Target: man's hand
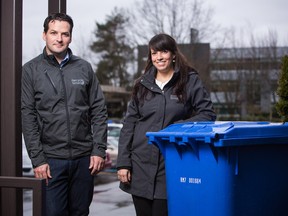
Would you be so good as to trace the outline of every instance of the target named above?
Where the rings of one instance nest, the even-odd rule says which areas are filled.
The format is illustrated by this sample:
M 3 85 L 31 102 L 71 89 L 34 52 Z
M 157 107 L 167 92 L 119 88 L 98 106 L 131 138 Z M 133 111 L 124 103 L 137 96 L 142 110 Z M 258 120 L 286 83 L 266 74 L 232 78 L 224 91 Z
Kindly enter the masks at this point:
M 42 178 L 46 179 L 46 185 L 48 185 L 48 178 L 52 178 L 50 171 L 50 168 L 48 164 L 44 164 L 39 166 L 35 168 L 34 167 L 34 172 L 35 178 L 39 178 L 43 179 Z
M 89 168 L 91 171 L 91 175 L 94 175 L 98 173 L 103 169 L 105 164 L 105 160 L 101 157 L 97 156 L 91 156 L 90 159 L 90 164 Z
M 120 169 L 119 171 L 118 169 L 117 176 L 118 174 L 118 178 L 122 183 L 126 184 L 129 184 L 131 180 L 131 174 L 130 170 L 126 169 Z

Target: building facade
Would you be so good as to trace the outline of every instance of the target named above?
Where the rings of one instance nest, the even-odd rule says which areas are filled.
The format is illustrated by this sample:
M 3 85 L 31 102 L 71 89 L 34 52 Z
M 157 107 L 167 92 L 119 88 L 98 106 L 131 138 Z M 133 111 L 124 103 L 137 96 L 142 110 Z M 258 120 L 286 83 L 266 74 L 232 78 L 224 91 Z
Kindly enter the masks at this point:
M 261 120 L 270 121 L 278 117 L 274 106 L 278 98 L 276 92 L 278 84 L 278 79 L 281 67 L 281 60 L 284 55 L 288 55 L 288 47 L 268 47 L 234 48 L 211 49 L 209 43 L 193 43 L 189 44 L 179 44 L 179 47 L 188 60 L 198 71 L 202 80 L 209 91 L 218 116 L 218 120 Z M 146 62 L 148 50 L 147 45 L 138 46 L 138 74 L 142 73 Z
M 211 97 L 217 112 L 220 120 L 232 119 L 237 120 L 268 120 L 270 121 L 278 117 L 274 107 L 274 106 L 278 99 L 276 92 L 278 85 L 278 79 L 281 68 L 281 60 L 284 55 L 288 55 L 288 47 L 259 47 L 257 48 L 239 48 L 211 49 L 210 56 Z

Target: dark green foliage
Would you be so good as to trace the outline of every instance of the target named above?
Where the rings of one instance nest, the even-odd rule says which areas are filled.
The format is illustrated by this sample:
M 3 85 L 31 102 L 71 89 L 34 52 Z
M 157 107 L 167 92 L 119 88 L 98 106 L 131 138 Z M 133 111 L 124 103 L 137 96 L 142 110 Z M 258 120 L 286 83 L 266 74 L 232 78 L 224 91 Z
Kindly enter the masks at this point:
M 133 52 L 133 48 L 131 48 L 126 38 L 125 25 L 128 20 L 124 17 L 124 13 L 118 10 L 119 9 L 114 9 L 111 16 L 107 16 L 107 20 L 105 24 L 101 24 L 96 22 L 96 28 L 95 32 L 96 40 L 90 47 L 93 52 L 100 54 L 100 60 L 97 66 L 96 74 L 101 84 L 121 86 L 122 87 L 126 87 L 130 82 L 130 75 L 128 72 L 129 63 L 133 61 L 134 56 Z
M 284 56 L 282 59 L 282 62 L 280 75 L 278 83 L 277 93 L 279 97 L 279 101 L 276 104 L 276 109 L 278 113 L 283 119 L 284 123 L 288 121 L 288 56 Z

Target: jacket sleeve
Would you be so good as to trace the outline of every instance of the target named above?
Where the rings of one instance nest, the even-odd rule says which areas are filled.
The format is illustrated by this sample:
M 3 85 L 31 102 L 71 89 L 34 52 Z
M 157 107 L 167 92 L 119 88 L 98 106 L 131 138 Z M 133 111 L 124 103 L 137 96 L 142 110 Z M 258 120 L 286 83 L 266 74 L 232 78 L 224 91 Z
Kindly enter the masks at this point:
M 117 168 L 117 169 L 122 168 L 131 168 L 131 147 L 133 139 L 134 132 L 135 126 L 137 123 L 139 118 L 139 114 L 138 110 L 137 105 L 132 99 L 128 104 L 127 112 L 124 120 L 119 139 L 118 149 Z
M 91 155 L 94 156 L 99 156 L 103 158 L 105 158 L 106 154 L 107 144 L 107 117 L 108 119 L 107 109 L 105 101 L 104 95 L 100 86 L 100 84 L 95 74 L 91 68 L 92 75 L 91 84 L 89 95 L 90 104 L 91 124 L 93 135 L 93 147 Z
M 216 120 L 216 116 L 210 96 L 204 85 L 198 75 L 198 74 L 193 73 L 195 74 L 190 75 L 190 79 L 187 86 L 187 91 L 191 95 L 187 95 L 190 101 L 193 112 L 191 116 L 188 118 L 183 120 L 182 122 L 186 122 L 209 121 L 214 121 Z
M 38 115 L 35 106 L 34 89 L 33 85 L 32 70 L 28 63 L 22 67 L 21 96 L 21 104 L 22 126 L 22 130 L 24 137 L 25 143 L 29 157 L 30 157 L 32 164 L 34 168 L 43 164 L 46 163 L 46 158 L 42 148 L 42 145 L 40 137 L 40 128 L 38 123 L 40 123 L 40 119 L 37 119 Z

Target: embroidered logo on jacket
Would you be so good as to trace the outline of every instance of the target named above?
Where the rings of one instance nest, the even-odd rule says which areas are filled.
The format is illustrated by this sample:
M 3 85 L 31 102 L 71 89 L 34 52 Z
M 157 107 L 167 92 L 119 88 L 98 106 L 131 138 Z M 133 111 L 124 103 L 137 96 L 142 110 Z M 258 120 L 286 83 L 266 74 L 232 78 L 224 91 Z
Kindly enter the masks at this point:
M 173 100 L 178 100 L 178 99 L 177 95 L 170 95 L 170 99 Z
M 84 80 L 82 79 L 72 79 L 71 81 L 73 85 L 84 85 Z

